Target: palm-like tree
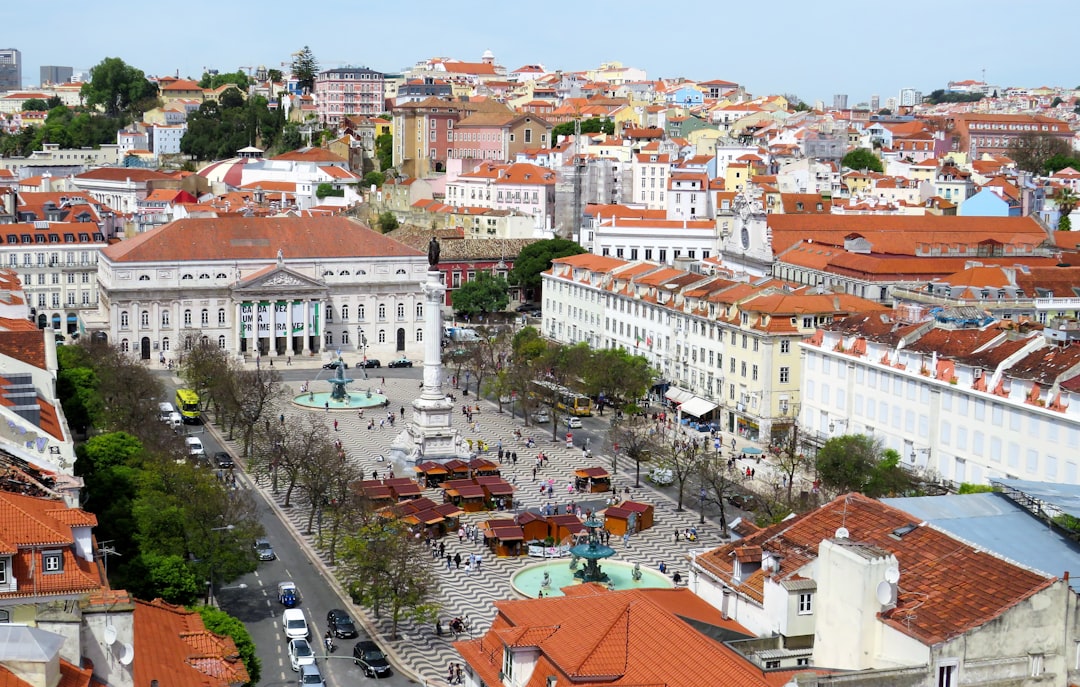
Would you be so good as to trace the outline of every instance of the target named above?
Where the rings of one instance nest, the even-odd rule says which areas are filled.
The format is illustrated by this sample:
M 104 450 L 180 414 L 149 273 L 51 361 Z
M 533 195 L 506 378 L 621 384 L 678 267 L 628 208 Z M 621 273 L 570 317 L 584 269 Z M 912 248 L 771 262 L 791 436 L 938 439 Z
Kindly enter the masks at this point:
M 1056 189 L 1051 197 L 1055 202 L 1058 208 L 1060 215 L 1058 226 L 1058 230 L 1071 230 L 1071 225 L 1070 214 L 1080 203 L 1080 196 L 1069 187 L 1063 186 Z

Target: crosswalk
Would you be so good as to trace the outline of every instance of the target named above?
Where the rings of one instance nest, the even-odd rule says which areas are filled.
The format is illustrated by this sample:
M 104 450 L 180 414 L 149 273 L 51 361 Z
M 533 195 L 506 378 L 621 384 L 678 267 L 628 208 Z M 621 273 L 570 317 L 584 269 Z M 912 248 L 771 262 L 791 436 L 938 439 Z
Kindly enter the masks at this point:
M 552 442 L 549 435 L 524 427 L 521 419 L 512 420 L 509 413 L 498 413 L 494 405 L 482 403 L 479 432 L 463 426 L 463 436 L 495 445 L 500 440 L 505 448 L 518 453 L 517 465 L 505 461 L 502 476 L 516 486 L 515 509 L 539 509 L 548 503 L 565 505 L 572 497 L 567 490 L 575 469 L 603 464 L 603 458 L 596 457 L 586 466 L 580 449 L 567 449 L 564 442 Z M 479 636 L 489 628 L 496 611 L 493 601 L 518 598 L 510 583 L 511 576 L 536 558 L 497 559 L 481 544 L 449 536 L 445 538 L 446 553 L 468 559 L 469 554 L 483 554 L 483 563 L 478 571 L 466 572 L 466 564 L 448 569 L 444 558 L 427 561 L 439 582 L 438 602 L 444 630 L 453 617 L 469 617 L 471 630 L 457 639 Z M 671 499 L 648 488 L 633 489 L 630 498 L 654 505 L 654 527 L 632 536 L 625 547 L 621 538 L 612 538 L 610 544 L 617 552 L 614 560 L 655 568 L 664 561 L 670 575 L 679 570 L 687 578 L 686 556 L 691 548 L 712 548 L 720 543 L 719 528 L 713 524 L 700 525 L 697 512 L 677 511 Z M 419 625 L 407 620 L 399 623 L 399 639 L 390 640 L 390 619 L 369 617 L 381 636 L 378 642 L 399 655 L 412 670 L 430 682 L 437 683 L 445 677 L 447 664 L 461 660 L 451 644 L 455 639 L 448 631 L 438 637 L 433 625 Z M 389 465 L 381 460 L 402 428 L 401 420 L 393 427 L 368 429 L 369 410 L 362 419 L 354 412 L 326 413 L 328 431 L 341 440 L 349 460 L 367 474 L 377 471 L 384 476 Z M 292 494 L 292 508 L 284 508 L 284 491 L 273 494 L 268 476 L 241 478 L 240 485 L 259 489 L 279 505 L 279 512 L 318 554 L 321 562 L 329 574 L 335 574 L 327 551 L 320 547 L 317 532 L 305 535 L 312 508 L 298 491 Z M 416 393 L 414 380 L 389 378 L 382 389 L 391 399 L 391 407 L 409 405 L 398 401 Z M 309 412 L 287 404 L 273 411 L 274 416 L 284 412 L 287 422 Z M 526 450 L 525 443 L 514 438 L 515 428 L 537 439 L 536 448 Z M 692 544 L 674 534 L 691 527 L 697 528 L 699 540 Z M 469 513 L 462 518 L 463 523 L 476 524 L 494 515 L 490 513 Z M 546 466 L 533 477 L 536 454 L 541 451 L 549 458 Z M 541 495 L 540 482 L 553 479 L 555 496 Z M 615 482 L 620 491 L 633 482 L 633 476 L 620 475 Z M 440 503 L 442 494 L 431 488 L 424 495 Z M 237 454 L 240 447 L 234 442 L 227 442 Z M 333 430 L 333 421 L 338 420 L 338 431 Z

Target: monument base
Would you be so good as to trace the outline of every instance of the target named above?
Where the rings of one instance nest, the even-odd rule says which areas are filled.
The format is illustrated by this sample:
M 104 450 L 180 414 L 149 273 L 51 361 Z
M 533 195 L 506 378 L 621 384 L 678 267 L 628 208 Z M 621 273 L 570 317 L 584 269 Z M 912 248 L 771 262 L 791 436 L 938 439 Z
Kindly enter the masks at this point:
M 390 459 L 404 467 L 427 461 L 444 462 L 455 459 L 468 460 L 470 455 L 463 445 L 462 438 L 458 430 L 450 426 L 453 407 L 452 403 L 444 397 L 431 397 L 427 393 L 412 402 L 412 419 L 391 445 Z

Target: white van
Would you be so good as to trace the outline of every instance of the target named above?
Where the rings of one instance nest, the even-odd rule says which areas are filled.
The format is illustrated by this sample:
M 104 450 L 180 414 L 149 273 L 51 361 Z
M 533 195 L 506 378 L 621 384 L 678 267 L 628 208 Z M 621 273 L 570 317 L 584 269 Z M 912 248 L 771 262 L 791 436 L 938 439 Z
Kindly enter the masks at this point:
M 183 420 L 181 414 L 175 411 L 171 411 L 166 420 L 168 426 L 175 431 L 180 431 L 183 426 Z
M 171 415 L 176 412 L 176 410 L 172 403 L 166 402 L 161 402 L 158 404 L 159 410 L 159 419 L 163 422 L 169 422 Z

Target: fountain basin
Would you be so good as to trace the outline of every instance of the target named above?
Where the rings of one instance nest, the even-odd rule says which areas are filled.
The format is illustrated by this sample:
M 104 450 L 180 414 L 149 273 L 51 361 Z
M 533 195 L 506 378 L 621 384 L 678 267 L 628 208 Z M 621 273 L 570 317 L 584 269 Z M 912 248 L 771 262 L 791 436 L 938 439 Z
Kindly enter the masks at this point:
M 293 397 L 292 403 L 303 408 L 317 410 L 325 410 L 327 402 L 331 411 L 344 410 L 354 410 L 384 406 L 388 405 L 386 396 L 382 394 L 371 393 L 370 397 L 366 392 L 352 392 L 342 400 L 337 400 L 332 397 L 330 392 L 301 393 Z
M 581 583 L 569 566 L 570 558 L 530 565 L 511 576 L 511 585 L 519 595 L 529 598 L 537 598 L 545 572 L 549 574 L 551 586 L 543 589 L 544 596 L 563 596 L 560 588 Z M 632 578 L 633 565 L 619 561 L 605 560 L 602 564 L 603 572 L 607 574 L 610 582 L 616 590 L 623 590 L 641 588 L 674 588 L 674 584 L 670 578 L 655 569 L 640 567 L 641 577 L 640 581 Z

